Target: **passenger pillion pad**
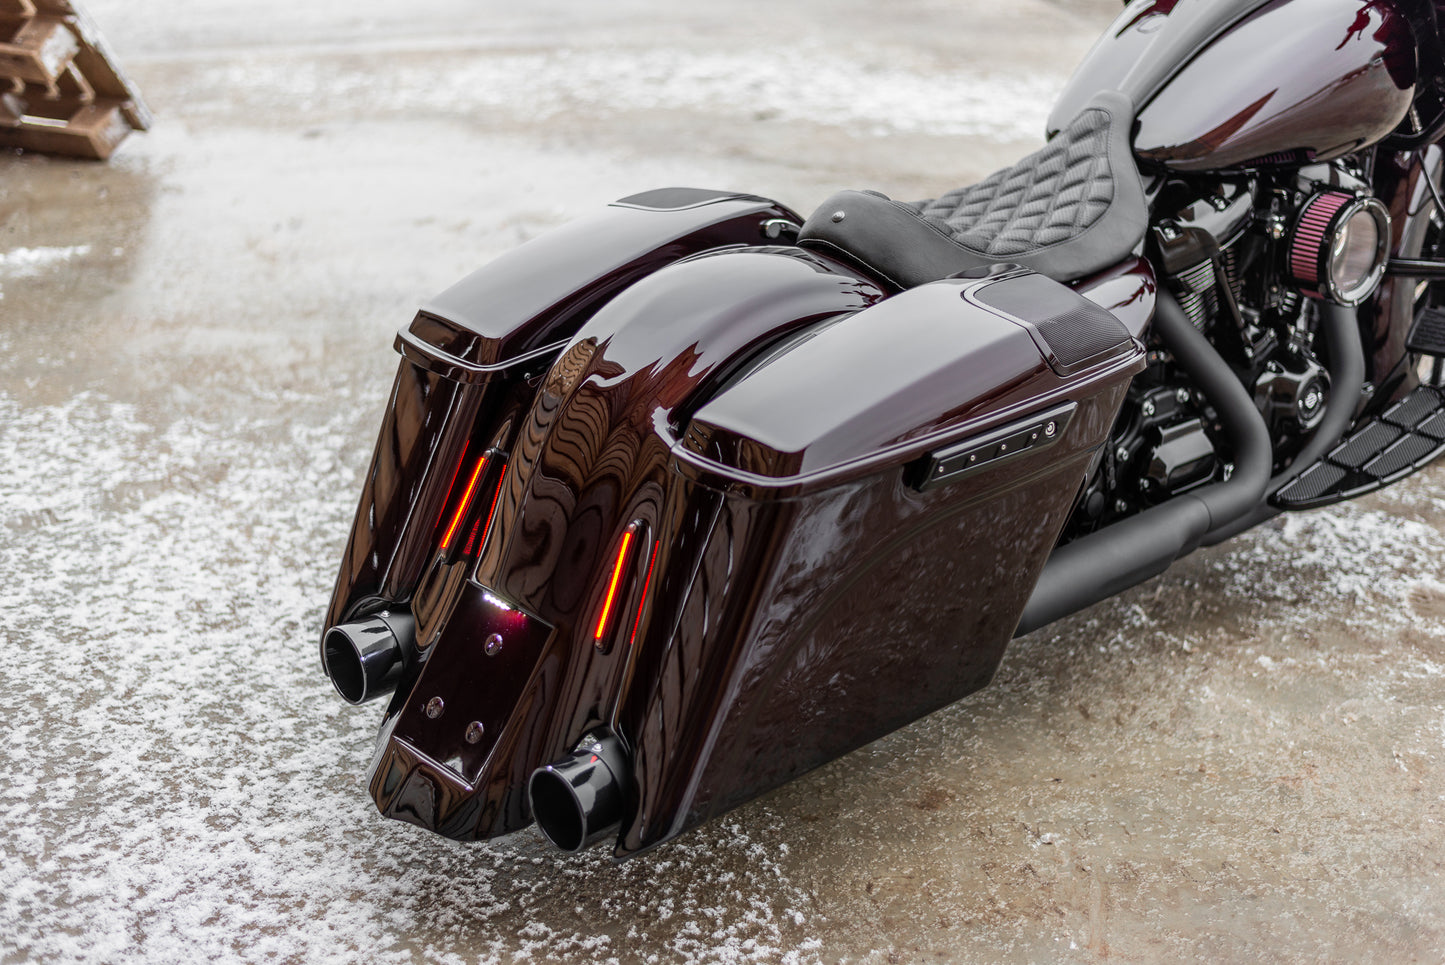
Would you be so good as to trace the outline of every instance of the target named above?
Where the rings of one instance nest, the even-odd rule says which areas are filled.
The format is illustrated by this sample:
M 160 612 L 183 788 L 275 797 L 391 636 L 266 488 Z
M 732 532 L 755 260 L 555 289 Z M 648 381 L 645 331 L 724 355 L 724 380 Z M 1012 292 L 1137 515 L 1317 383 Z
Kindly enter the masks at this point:
M 1130 149 L 1134 107 L 1124 94 L 1110 91 L 1099 93 L 1079 115 L 1038 152 L 972 186 L 956 189 L 934 199 L 905 204 L 873 191 L 842 191 L 829 198 L 803 225 L 799 244 L 848 259 L 903 290 L 968 269 L 998 263 L 1017 263 L 1062 282 L 1082 277 L 1122 261 L 1142 241 L 1147 225 L 1147 207 L 1142 183 Z

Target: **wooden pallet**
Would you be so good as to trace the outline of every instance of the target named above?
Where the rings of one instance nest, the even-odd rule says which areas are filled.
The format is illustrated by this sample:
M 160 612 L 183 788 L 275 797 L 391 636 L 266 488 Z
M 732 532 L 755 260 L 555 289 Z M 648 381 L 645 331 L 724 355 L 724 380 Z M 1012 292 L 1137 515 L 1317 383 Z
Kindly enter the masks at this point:
M 96 25 L 75 0 L 0 0 L 0 147 L 105 160 L 131 130 L 147 130 L 151 124 L 150 114 L 134 85 L 123 75 Z

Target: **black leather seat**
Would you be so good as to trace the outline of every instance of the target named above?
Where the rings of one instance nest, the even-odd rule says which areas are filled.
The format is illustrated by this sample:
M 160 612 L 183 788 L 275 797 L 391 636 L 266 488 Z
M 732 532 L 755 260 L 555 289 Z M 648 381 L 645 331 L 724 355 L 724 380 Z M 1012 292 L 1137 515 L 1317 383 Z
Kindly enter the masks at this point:
M 968 269 L 998 263 L 1017 263 L 1060 281 L 1068 281 L 1114 265 L 1129 255 L 1142 241 L 1148 223 L 1144 188 L 1131 152 L 1131 130 L 1135 111 L 1127 96 L 1111 91 L 1101 93 L 1042 149 L 977 184 L 952 191 L 938 198 L 905 204 L 872 191 L 843 191 L 832 196 L 804 222 L 798 243 L 849 260 L 903 290 Z

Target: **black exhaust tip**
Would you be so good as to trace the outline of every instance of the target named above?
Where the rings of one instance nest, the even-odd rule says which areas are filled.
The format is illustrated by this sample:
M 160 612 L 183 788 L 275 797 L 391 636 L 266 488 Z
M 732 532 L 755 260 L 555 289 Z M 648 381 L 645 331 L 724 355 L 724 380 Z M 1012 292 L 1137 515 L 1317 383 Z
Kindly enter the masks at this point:
M 396 687 L 404 669 L 408 652 L 414 647 L 415 624 L 411 615 L 403 610 L 382 612 L 359 620 L 341 624 L 327 630 L 322 639 L 322 660 L 324 669 L 339 695 L 349 703 L 360 704 L 392 692 Z
M 562 851 L 575 853 L 599 841 L 618 828 L 622 817 L 626 783 L 630 769 L 625 748 L 617 737 L 609 732 L 600 731 L 588 737 L 576 751 L 564 758 L 534 771 L 529 782 L 529 798 L 533 817 L 545 837 Z

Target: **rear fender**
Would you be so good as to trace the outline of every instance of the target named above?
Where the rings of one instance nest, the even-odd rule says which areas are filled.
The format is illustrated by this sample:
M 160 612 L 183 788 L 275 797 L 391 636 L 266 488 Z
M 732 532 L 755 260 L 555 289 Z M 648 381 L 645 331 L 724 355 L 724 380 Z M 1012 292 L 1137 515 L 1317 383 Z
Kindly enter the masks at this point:
M 395 339 L 401 360 L 327 615 L 327 628 L 371 610 L 413 602 L 423 581 L 433 583 L 426 598 L 442 609 L 454 587 L 436 582 L 435 527 L 461 459 L 498 444 L 530 406 L 538 379 L 577 330 L 601 306 L 627 286 L 672 262 L 712 248 L 766 244 L 781 222 L 801 222 L 797 214 L 767 199 L 700 189 L 666 189 L 629 197 L 549 232 L 496 259 L 429 301 Z M 422 633 L 431 629 L 426 613 L 417 613 Z
M 519 829 L 530 821 L 524 790 L 531 770 L 569 752 L 581 736 L 598 726 L 614 724 L 648 572 L 668 573 L 696 521 L 666 516 L 676 428 L 725 377 L 771 342 L 819 321 L 859 311 L 884 299 L 879 286 L 824 256 L 788 246 L 708 251 L 659 270 L 615 297 L 581 326 L 544 377 L 507 444 L 507 462 L 475 570 L 462 580 L 448 617 L 424 640 L 428 650 L 410 696 L 398 702 L 373 768 L 371 790 L 381 811 L 460 839 L 489 837 Z M 486 640 L 501 637 L 494 654 Z

